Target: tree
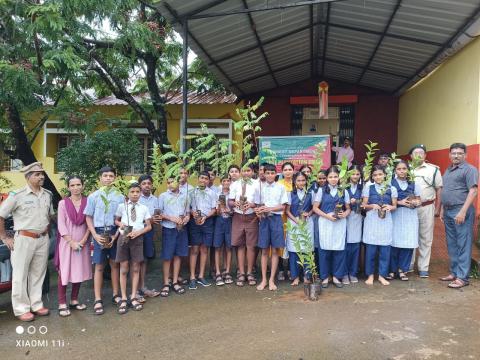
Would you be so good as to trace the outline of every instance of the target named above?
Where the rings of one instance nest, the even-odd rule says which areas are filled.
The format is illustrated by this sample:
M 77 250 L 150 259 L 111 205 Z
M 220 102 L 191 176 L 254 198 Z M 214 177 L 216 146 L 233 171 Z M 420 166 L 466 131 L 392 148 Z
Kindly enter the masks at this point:
M 165 90 L 178 87 L 178 71 L 174 71 L 181 56 L 181 45 L 174 39 L 173 31 L 156 8 L 143 1 L 129 0 L 78 1 L 74 0 L 37 0 L 25 1 L 1 0 L 0 5 L 0 109 L 1 127 L 10 129 L 9 137 L 0 138 L 0 148 L 12 158 L 18 158 L 26 164 L 36 161 L 31 145 L 45 122 L 52 117 L 60 118 L 65 128 L 75 127 L 85 116 L 83 109 L 92 102 L 86 90 L 93 89 L 98 96 L 113 94 L 128 103 L 135 118 L 140 120 L 162 150 L 168 146 Z M 202 85 L 201 76 L 210 75 L 197 61 L 193 65 L 195 69 L 192 84 Z M 140 89 L 147 90 L 150 99 L 140 102 L 132 94 Z M 60 195 L 48 178 L 45 186 L 54 192 L 58 201 Z M 207 79 L 204 88 L 219 88 L 219 84 Z M 27 115 L 35 111 L 40 115 L 40 119 L 32 119 Z
M 115 129 L 111 130 L 98 132 L 84 139 L 75 141 L 69 146 L 61 150 L 58 154 L 57 165 L 60 171 L 64 172 L 65 176 L 78 175 L 82 177 L 85 181 L 85 186 L 87 193 L 95 188 L 98 178 L 98 170 L 104 166 L 110 166 L 114 168 L 120 176 L 129 171 L 132 165 L 138 158 L 138 151 L 140 144 L 134 132 L 128 129 Z

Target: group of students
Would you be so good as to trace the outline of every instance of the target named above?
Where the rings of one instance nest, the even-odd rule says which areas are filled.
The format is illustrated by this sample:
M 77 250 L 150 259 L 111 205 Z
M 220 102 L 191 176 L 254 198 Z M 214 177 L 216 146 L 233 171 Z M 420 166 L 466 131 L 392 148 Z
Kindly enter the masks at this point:
M 276 280 L 283 280 L 288 273 L 293 286 L 312 280 L 310 271 L 300 269 L 298 252 L 305 251 L 295 244 L 294 234 L 300 221 L 306 221 L 323 288 L 332 283 L 338 287 L 357 282 L 361 243 L 365 243 L 365 271 L 367 284 L 373 284 L 375 271 L 381 284 L 387 285 L 395 277 L 406 280 L 414 248 L 418 246 L 418 219 L 415 207 L 419 205 L 419 192 L 414 183 L 408 181 L 408 164 L 402 160 L 395 164 L 395 177 L 385 188 L 386 166 L 374 165 L 370 181 L 363 184 L 360 167 L 352 165 L 349 187 L 339 190 L 339 168 L 335 166 L 320 171 L 312 181 L 312 169 L 304 164 L 296 173 L 293 164 L 287 162 L 282 165 L 283 176 L 279 181 L 275 165 L 262 163 L 257 172 L 254 166 L 230 166 L 227 174 L 221 177 L 219 186 L 214 185 L 216 174 L 208 170 L 199 173 L 196 186 L 188 184 L 189 174 L 185 169 L 180 169 L 178 178 L 167 178 L 167 190 L 157 197 L 153 195 L 153 181 L 151 176 L 143 175 L 129 186 L 127 198 L 117 192 L 104 190 L 115 182 L 115 169 L 106 166 L 99 171 L 100 188 L 86 198 L 82 196 L 83 180 L 75 176 L 68 179 L 68 188 L 71 195 L 59 204 L 59 249 L 71 249 L 70 253 L 79 254 L 84 260 L 77 261 L 75 270 L 70 269 L 74 255 L 60 255 L 59 276 L 59 309 L 61 317 L 70 315 L 70 309 L 82 310 L 86 307 L 77 300 L 80 283 L 92 276 L 88 269 L 88 240 L 93 237 L 94 290 L 95 294 L 94 313 L 100 315 L 104 313 L 102 297 L 103 273 L 107 259 L 110 263 L 113 295 L 112 300 L 121 315 L 129 310 L 142 310 L 147 297 L 168 296 L 171 290 L 178 294 L 184 293 L 186 284 L 192 291 L 199 285 L 206 287 L 211 285 L 206 276 L 210 249 L 210 270 L 216 285 L 230 284 L 255 286 L 259 290 L 277 290 Z M 145 287 L 147 260 L 155 257 L 154 228 L 161 226 L 163 273 L 163 286 L 159 291 Z M 66 284 L 73 282 L 71 306 L 66 306 Z M 182 261 L 188 257 L 189 279 L 181 278 Z M 235 250 L 237 262 L 236 273 L 232 273 L 232 254 Z M 131 294 L 126 293 L 128 272 L 131 279 Z M 256 264 L 260 255 L 260 277 L 258 284 Z M 284 260 L 287 256 L 289 272 L 285 271 Z M 78 241 L 63 234 L 77 234 Z M 378 271 L 374 267 L 378 255 Z

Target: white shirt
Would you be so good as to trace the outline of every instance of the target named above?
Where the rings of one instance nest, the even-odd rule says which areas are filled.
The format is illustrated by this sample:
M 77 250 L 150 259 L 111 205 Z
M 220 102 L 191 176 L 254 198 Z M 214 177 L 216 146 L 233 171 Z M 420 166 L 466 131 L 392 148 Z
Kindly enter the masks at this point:
M 242 180 L 238 180 L 231 184 L 230 189 L 229 199 L 232 200 L 239 201 L 242 194 L 242 184 L 245 182 Z M 246 187 L 244 196 L 246 196 L 249 203 L 255 203 L 256 199 L 256 192 L 257 186 L 255 181 L 252 179 L 246 183 Z M 250 208 L 245 211 L 245 214 L 250 214 L 254 213 L 254 209 Z M 234 207 L 234 211 L 240 214 L 243 214 L 242 210 Z
M 144 227 L 144 222 L 152 218 L 150 214 L 147 206 L 143 205 L 138 202 L 134 204 L 130 200 L 127 205 L 127 212 L 124 203 L 120 204 L 119 205 L 116 212 L 116 217 L 121 217 L 121 222 L 125 225 L 129 226 L 133 226 L 133 230 L 142 230 Z M 135 205 L 136 218 L 134 222 L 131 217 L 131 212 L 133 205 Z M 128 216 L 126 215 L 128 210 Z
M 289 203 L 288 195 L 286 191 L 284 186 L 275 182 L 271 183 L 263 182 L 257 187 L 256 198 L 256 204 L 265 204 L 266 207 L 275 207 Z M 275 211 L 271 212 L 274 214 L 283 215 L 283 210 L 279 211 Z
M 318 202 L 320 205 L 323 195 L 323 189 L 321 188 L 319 188 L 314 198 L 314 202 Z M 330 185 L 328 185 L 328 186 L 330 190 L 330 195 L 334 198 L 338 191 L 338 189 L 337 187 L 333 187 Z M 347 204 L 350 202 L 350 198 L 349 194 L 347 190 L 345 190 L 344 193 L 344 199 Z

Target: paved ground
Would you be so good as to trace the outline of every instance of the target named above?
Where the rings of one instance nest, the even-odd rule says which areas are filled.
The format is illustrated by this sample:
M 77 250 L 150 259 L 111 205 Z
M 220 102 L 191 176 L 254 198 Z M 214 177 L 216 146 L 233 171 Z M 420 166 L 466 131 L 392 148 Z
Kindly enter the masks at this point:
M 234 286 L 204 288 L 189 292 L 181 296 L 173 294 L 167 299 L 150 299 L 142 312 L 131 311 L 123 316 L 117 315 L 111 305 L 107 305 L 105 315 L 98 317 L 92 314 L 92 284 L 88 284 L 81 290 L 81 299 L 89 304 L 89 311 L 74 313 L 70 318 L 60 318 L 55 311 L 57 305 L 53 282 L 48 306 L 53 310 L 52 315 L 35 321 L 30 329 L 14 319 L 7 294 L 0 295 L 0 353 L 2 359 L 242 359 L 391 359 L 399 360 L 420 359 L 479 359 L 480 312 L 479 308 L 480 282 L 475 280 L 469 287 L 459 291 L 448 289 L 436 279 L 446 268 L 446 264 L 435 264 L 432 279 L 426 280 L 414 279 L 408 283 L 397 281 L 387 288 L 377 284 L 371 288 L 362 283 L 342 289 L 330 288 L 323 292 L 318 302 L 305 301 L 301 288 L 292 289 L 288 283 L 282 284 L 277 292 L 259 292 L 252 288 L 239 288 Z M 159 275 L 150 275 L 149 282 L 159 288 Z M 23 325 L 26 333 L 20 335 L 15 332 L 18 325 Z M 36 330 L 36 334 L 28 335 L 28 330 Z M 104 295 L 111 297 L 108 288 Z

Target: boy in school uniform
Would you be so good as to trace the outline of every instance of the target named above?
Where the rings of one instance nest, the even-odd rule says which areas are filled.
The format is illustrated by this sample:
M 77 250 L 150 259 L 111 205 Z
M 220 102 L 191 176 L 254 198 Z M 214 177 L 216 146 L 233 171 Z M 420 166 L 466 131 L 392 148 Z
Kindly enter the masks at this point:
M 92 235 L 94 247 L 92 261 L 95 267 L 94 278 L 94 291 L 95 295 L 94 312 L 97 316 L 104 313 L 103 303 L 101 295 L 103 284 L 103 274 L 105 262 L 108 260 L 111 268 L 111 277 L 113 294 L 112 301 L 116 306 L 122 298 L 119 295 L 119 264 L 115 262 L 116 252 L 116 241 L 115 243 L 117 228 L 114 222 L 114 216 L 117 208 L 124 200 L 124 196 L 114 189 L 107 194 L 105 190 L 110 188 L 116 177 L 116 171 L 112 168 L 107 166 L 99 169 L 99 181 L 102 187 L 88 196 L 87 204 L 84 210 L 86 217 L 86 222 L 89 230 Z M 110 233 L 111 238 L 109 243 L 102 236 L 103 233 Z M 108 208 L 106 208 L 102 196 L 106 198 L 109 202 Z
M 263 290 L 267 285 L 267 267 L 270 247 L 272 248 L 271 261 L 271 273 L 268 282 L 269 290 L 278 290 L 275 281 L 275 277 L 278 266 L 279 258 L 278 253 L 280 249 L 284 248 L 285 244 L 282 216 L 288 203 L 288 196 L 285 187 L 275 182 L 276 172 L 275 166 L 267 163 L 264 167 L 264 172 L 266 181 L 262 186 L 257 188 L 256 197 L 256 203 L 261 205 L 255 209 L 256 214 L 260 217 L 258 246 L 261 250 L 261 263 L 262 279 L 260 283 L 257 287 L 257 290 Z
M 255 195 L 257 186 L 252 178 L 254 171 L 254 167 L 250 164 L 242 167 L 242 177 L 230 185 L 229 206 L 234 209 L 232 221 L 232 247 L 237 247 L 237 262 L 239 270 L 236 282 L 236 286 L 244 286 L 247 279 L 245 275 L 245 255 L 247 255 L 247 264 L 248 284 L 252 286 L 256 285 L 256 280 L 253 271 L 255 256 L 255 250 L 258 240 L 258 219 L 253 209 L 255 208 Z
M 115 223 L 120 228 L 120 235 L 117 246 L 116 262 L 120 264 L 120 283 L 122 298 L 118 305 L 117 313 L 121 314 L 125 314 L 130 306 L 135 311 L 143 310 L 143 306 L 140 302 L 137 297 L 140 269 L 140 264 L 144 259 L 144 253 L 143 246 L 144 240 L 143 236 L 152 229 L 150 220 L 151 216 L 147 206 L 141 204 L 139 200 L 141 192 L 141 186 L 137 183 L 133 183 L 129 186 L 128 199 L 123 203 L 119 204 L 115 215 L 116 219 Z M 129 271 L 131 272 L 131 284 L 132 290 L 129 303 L 127 300 L 127 279 Z
M 208 172 L 202 171 L 198 177 L 198 186 L 194 189 L 190 195 L 191 213 L 192 220 L 190 222 L 190 276 L 189 289 L 193 290 L 197 288 L 197 283 L 205 287 L 212 285 L 205 278 L 205 269 L 208 256 L 208 248 L 212 246 L 213 242 L 214 224 L 214 217 L 216 213 L 216 195 L 208 186 L 210 179 Z M 200 262 L 198 278 L 196 278 L 196 266 L 199 252 L 200 254 Z
M 170 287 L 178 294 L 183 294 L 185 291 L 179 280 L 179 276 L 181 264 L 181 257 L 188 257 L 188 231 L 186 227 L 190 219 L 190 206 L 188 194 L 179 191 L 179 183 L 173 178 L 169 178 L 167 181 L 168 190 L 159 196 L 159 208 L 162 213 L 162 251 L 164 284 L 161 290 L 161 296 L 166 297 L 169 295 Z M 172 272 L 172 285 L 169 284 L 170 274 Z M 173 262 L 173 272 L 170 271 Z
M 230 273 L 231 267 L 231 261 L 232 257 L 231 244 L 232 211 L 228 204 L 228 199 L 231 181 L 227 174 L 221 178 L 221 191 L 218 195 L 217 210 L 217 214 L 215 222 L 214 239 L 213 245 L 215 248 L 215 282 L 218 287 L 225 284 L 231 284 L 233 281 L 232 277 Z M 224 248 L 224 272 L 220 271 L 221 254 L 222 254 Z
M 157 297 L 161 293 L 154 289 L 148 289 L 145 284 L 145 280 L 147 269 L 147 262 L 155 258 L 154 235 L 155 231 L 152 226 L 152 230 L 144 234 L 143 250 L 144 252 L 144 260 L 140 266 L 139 291 L 138 298 L 141 303 L 144 297 Z M 159 224 L 161 221 L 161 216 L 155 213 L 155 209 L 158 209 L 158 198 L 152 194 L 153 184 L 153 179 L 150 175 L 145 174 L 138 177 L 138 182 L 141 188 L 141 194 L 139 199 L 139 203 L 147 207 L 152 218 L 152 224 Z

